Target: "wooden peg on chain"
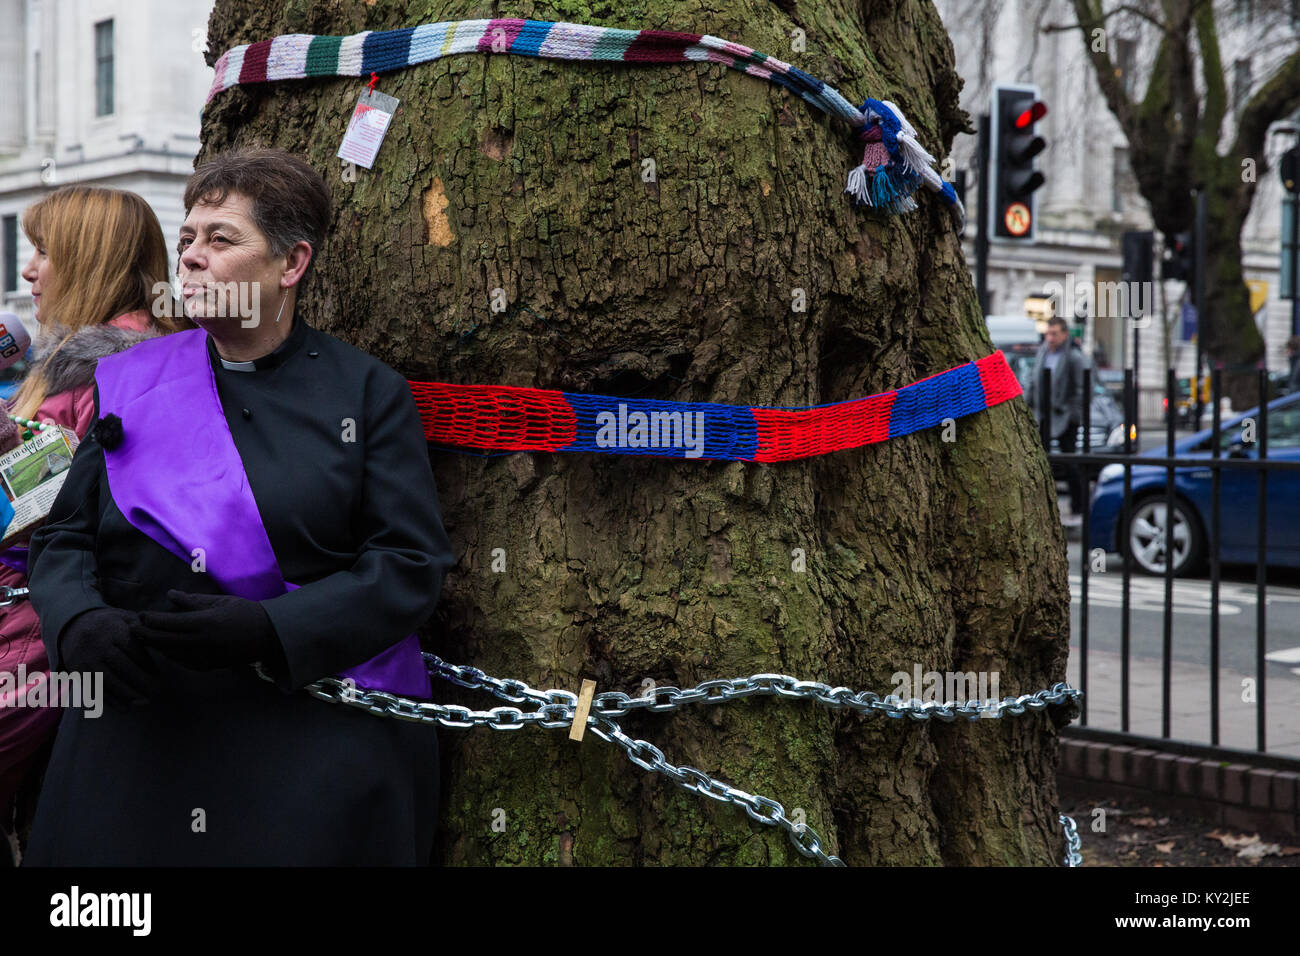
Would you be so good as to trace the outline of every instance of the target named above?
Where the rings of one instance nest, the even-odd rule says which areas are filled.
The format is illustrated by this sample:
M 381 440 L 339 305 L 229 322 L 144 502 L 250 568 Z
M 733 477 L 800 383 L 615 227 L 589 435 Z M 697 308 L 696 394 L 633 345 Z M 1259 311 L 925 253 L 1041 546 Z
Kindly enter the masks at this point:
M 579 741 L 583 739 L 587 720 L 596 685 L 595 681 L 584 678 L 575 711 L 574 720 L 568 737 L 572 740 Z

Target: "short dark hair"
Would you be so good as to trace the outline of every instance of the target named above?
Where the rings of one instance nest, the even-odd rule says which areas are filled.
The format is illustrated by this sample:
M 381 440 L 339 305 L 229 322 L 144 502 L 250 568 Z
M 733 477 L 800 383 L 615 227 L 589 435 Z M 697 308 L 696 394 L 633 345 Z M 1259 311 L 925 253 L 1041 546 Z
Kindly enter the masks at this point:
M 220 204 L 233 192 L 250 198 L 252 220 L 266 237 L 274 255 L 283 255 L 299 241 L 307 241 L 312 249 L 312 257 L 299 284 L 300 289 L 309 279 L 326 237 L 330 222 L 331 199 L 328 186 L 319 172 L 301 158 L 279 149 L 245 148 L 221 153 L 197 167 L 187 182 L 183 201 L 186 214 L 198 203 Z
M 1060 329 L 1068 334 L 1069 330 L 1068 324 L 1064 318 L 1060 316 L 1054 316 L 1047 320 L 1047 325 L 1050 327 L 1059 327 Z

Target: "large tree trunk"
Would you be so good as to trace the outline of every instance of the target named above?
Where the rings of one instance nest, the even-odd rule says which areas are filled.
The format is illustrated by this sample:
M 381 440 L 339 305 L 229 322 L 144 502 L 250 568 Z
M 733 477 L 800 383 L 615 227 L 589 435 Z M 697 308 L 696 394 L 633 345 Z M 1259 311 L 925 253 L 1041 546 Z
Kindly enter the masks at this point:
M 1255 322 L 1242 267 L 1241 235 L 1256 192 L 1256 177 L 1243 175 L 1243 160 L 1263 156 L 1267 130 L 1274 121 L 1290 114 L 1300 102 L 1300 53 L 1293 53 L 1253 94 L 1234 118 L 1235 142 L 1220 156 L 1221 139 L 1230 105 L 1214 5 L 1196 0 L 1173 0 L 1160 6 L 1161 28 L 1144 95 L 1139 102 L 1130 96 L 1110 52 L 1094 32 L 1105 26 L 1113 34 L 1124 4 L 1100 0 L 1071 0 L 1099 88 L 1125 134 L 1139 191 L 1148 203 L 1156 229 L 1168 236 L 1195 229 L 1195 205 L 1191 190 L 1204 189 L 1208 197 L 1204 314 L 1198 317 L 1199 334 L 1206 356 L 1224 367 L 1223 386 L 1235 409 L 1245 409 L 1258 402 L 1256 363 L 1266 357 L 1265 342 Z
M 901 218 L 854 210 L 842 192 L 847 171 L 862 158 L 845 127 L 781 88 L 714 64 L 633 66 L 465 54 L 382 76 L 377 87 L 403 102 L 374 169 L 345 182 L 335 152 L 364 81 L 337 78 L 241 87 L 220 94 L 205 111 L 201 159 L 235 145 L 269 145 L 303 153 L 332 184 L 336 221 L 300 315 L 417 379 L 542 387 L 646 398 L 795 406 L 843 400 L 899 386 L 992 352 L 950 216 L 931 193 Z M 775 466 L 581 454 L 484 457 L 433 451 L 445 520 L 459 559 L 423 637 L 443 657 L 547 689 L 595 678 L 598 693 L 775 671 L 886 694 L 897 671 L 998 671 L 1001 695 L 1031 692 L 1065 678 L 1068 618 L 1067 570 L 1052 481 L 1029 410 L 1019 399 L 958 421 L 953 442 L 935 430 L 829 456 Z M 1056 729 L 1048 715 L 942 724 L 862 716 L 761 696 L 733 703 L 621 718 L 625 732 L 654 741 L 675 764 L 689 764 L 797 809 L 848 864 L 1059 864 L 1064 852 L 1055 789 Z M 590 732 L 579 745 L 562 733 L 439 729 L 445 782 L 438 856 L 444 863 L 675 864 L 805 863 L 781 832 L 642 770 Z M 951 45 L 930 2 L 725 3 L 704 16 L 655 0 L 639 15 L 586 18 L 602 25 L 715 33 L 790 61 L 860 100 L 866 95 L 897 101 L 931 151 L 944 155 L 963 124 Z M 492 15 L 581 21 L 580 5 L 375 2 L 369 5 L 219 0 L 209 28 L 209 61 L 231 46 L 288 33 L 338 34 Z M 441 683 L 438 698 L 485 708 L 501 701 Z M 807 31 L 807 53 L 792 52 L 789 34 Z M 493 549 L 504 549 L 505 571 L 493 571 Z M 498 288 L 509 308 L 491 309 Z
M 1202 347 L 1211 361 L 1224 365 L 1223 388 L 1236 410 L 1245 410 L 1258 402 L 1256 363 L 1265 356 L 1265 344 L 1251 309 L 1242 264 L 1241 237 L 1255 193 L 1255 182 L 1243 182 L 1239 156 L 1215 157 L 1211 149 L 1210 158 L 1201 158 L 1194 173 L 1207 191 L 1206 314 L 1197 320 Z M 1140 138 L 1137 146 L 1129 145 L 1142 194 L 1148 201 L 1156 228 L 1167 236 L 1195 229 L 1195 202 L 1188 195 L 1189 188 L 1171 188 L 1168 180 L 1160 180 L 1161 155 L 1172 150 Z
M 1206 293 L 1207 320 L 1198 320 L 1198 328 L 1203 329 L 1203 347 L 1207 355 L 1224 366 L 1223 386 L 1235 410 L 1243 411 L 1259 403 L 1257 363 L 1266 357 L 1265 344 L 1250 305 L 1250 293 L 1245 283 L 1241 237 L 1251 206 L 1255 190 L 1254 183 L 1243 183 L 1240 158 L 1230 154 L 1206 171 L 1207 210 Z

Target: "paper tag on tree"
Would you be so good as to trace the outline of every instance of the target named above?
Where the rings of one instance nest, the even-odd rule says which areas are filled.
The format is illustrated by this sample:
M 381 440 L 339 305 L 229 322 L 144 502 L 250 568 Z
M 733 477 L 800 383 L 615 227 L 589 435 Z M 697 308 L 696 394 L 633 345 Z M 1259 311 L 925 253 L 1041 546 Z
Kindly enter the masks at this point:
M 368 89 L 362 92 L 348 126 L 337 156 L 342 159 L 367 169 L 371 169 L 378 151 L 386 134 L 391 119 L 399 104 L 399 99 L 374 90 Z

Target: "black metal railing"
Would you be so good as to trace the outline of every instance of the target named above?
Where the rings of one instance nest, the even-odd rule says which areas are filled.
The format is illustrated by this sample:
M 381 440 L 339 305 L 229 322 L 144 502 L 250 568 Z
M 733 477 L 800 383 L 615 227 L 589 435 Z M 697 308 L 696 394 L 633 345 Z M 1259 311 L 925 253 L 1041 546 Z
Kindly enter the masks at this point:
M 1215 367 L 1210 376 L 1211 433 L 1209 458 L 1176 454 L 1177 385 L 1173 370 L 1168 370 L 1165 391 L 1165 455 L 1134 454 L 1135 425 L 1139 417 L 1132 369 L 1125 371 L 1123 402 L 1124 453 L 1096 453 L 1091 446 L 1092 368 L 1085 368 L 1083 376 L 1082 450 L 1072 453 L 1050 451 L 1048 399 L 1036 412 L 1050 463 L 1077 471 L 1082 492 L 1080 540 L 1079 665 L 1080 689 L 1084 692 L 1080 725 L 1088 729 L 1090 548 L 1094 466 L 1119 464 L 1124 468 L 1122 505 L 1115 519 L 1116 543 L 1123 553 L 1120 610 L 1120 733 L 1135 742 L 1170 741 L 1171 735 L 1175 553 L 1176 470 L 1210 471 L 1209 527 L 1204 529 L 1209 570 L 1208 701 L 1210 746 L 1230 755 L 1231 749 L 1221 747 L 1220 626 L 1222 473 L 1225 469 L 1254 471 L 1257 476 L 1257 519 L 1255 583 L 1256 610 L 1254 659 L 1256 692 L 1255 753 L 1268 754 L 1266 727 L 1266 636 L 1268 480 L 1270 472 L 1300 471 L 1300 462 L 1268 459 L 1269 382 L 1266 370 L 1258 369 L 1257 457 L 1240 453 L 1223 454 L 1221 407 L 1222 369 Z M 1132 469 L 1139 464 L 1165 467 L 1164 600 L 1161 651 L 1161 737 L 1133 734 L 1130 730 L 1132 542 L 1128 522 L 1134 506 Z M 1043 368 L 1032 373 L 1041 377 L 1041 395 L 1051 396 L 1051 370 Z M 1273 755 L 1295 769 L 1300 757 Z M 1197 404 L 1193 431 L 1199 430 L 1201 408 Z M 1200 396 L 1201 382 L 1194 382 L 1193 402 Z M 1182 738 L 1182 743 L 1198 745 L 1206 743 Z M 1196 520 L 1189 512 L 1187 522 Z

